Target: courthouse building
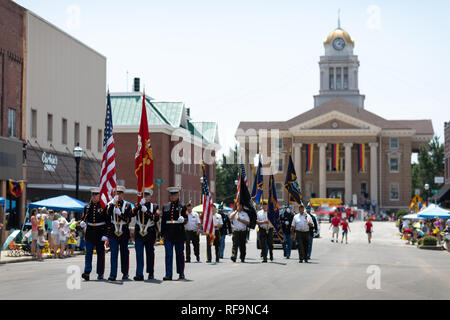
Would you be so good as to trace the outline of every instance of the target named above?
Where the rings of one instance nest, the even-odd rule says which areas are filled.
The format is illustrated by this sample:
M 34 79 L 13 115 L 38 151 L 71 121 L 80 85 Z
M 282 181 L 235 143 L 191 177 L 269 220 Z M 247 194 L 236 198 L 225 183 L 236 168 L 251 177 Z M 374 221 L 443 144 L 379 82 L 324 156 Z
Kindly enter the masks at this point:
M 236 135 L 245 158 L 247 172 L 252 172 L 255 153 L 262 153 L 263 163 L 276 153 L 280 155 L 276 163 L 271 164 L 274 169 L 278 199 L 287 202 L 287 194 L 283 189 L 289 154 L 291 154 L 304 198 L 318 197 L 323 198 L 329 197 L 340 198 L 346 203 L 355 205 L 362 200 L 375 200 L 378 208 L 385 209 L 408 208 L 411 198 L 411 154 L 418 151 L 420 146 L 428 144 L 434 134 L 431 120 L 388 120 L 367 110 L 364 104 L 365 96 L 360 93 L 358 82 L 359 59 L 354 53 L 355 43 L 347 32 L 339 27 L 329 34 L 324 43 L 325 55 L 320 57 L 320 93 L 314 96 L 314 108 L 286 121 L 272 122 L 240 122 Z M 268 131 L 267 149 L 260 143 L 251 143 L 260 140 L 264 129 Z M 249 173 L 249 185 L 252 186 L 254 177 Z M 267 197 L 267 178 L 264 189 Z M 279 139 L 273 143 L 271 136 Z

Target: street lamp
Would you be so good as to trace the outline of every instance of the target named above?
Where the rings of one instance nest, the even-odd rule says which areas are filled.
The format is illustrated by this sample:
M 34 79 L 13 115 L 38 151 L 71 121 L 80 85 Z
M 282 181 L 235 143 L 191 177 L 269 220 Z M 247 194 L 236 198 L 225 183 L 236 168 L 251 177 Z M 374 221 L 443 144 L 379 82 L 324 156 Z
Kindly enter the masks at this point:
M 77 143 L 77 145 L 73 150 L 74 157 L 76 162 L 76 199 L 78 199 L 79 185 L 79 169 L 80 161 L 83 155 L 83 150 L 79 145 L 79 143 Z
M 429 184 L 425 184 L 424 187 L 424 188 L 426 192 L 425 191 L 426 197 L 426 202 L 428 205 L 428 196 Z

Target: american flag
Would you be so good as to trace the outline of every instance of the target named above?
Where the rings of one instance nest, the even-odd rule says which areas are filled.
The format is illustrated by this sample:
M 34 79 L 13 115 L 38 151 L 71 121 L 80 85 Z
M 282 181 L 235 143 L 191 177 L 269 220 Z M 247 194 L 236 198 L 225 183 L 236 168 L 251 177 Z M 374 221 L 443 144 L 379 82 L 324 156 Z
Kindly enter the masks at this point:
M 214 206 L 211 195 L 209 189 L 206 174 L 205 165 L 202 165 L 202 171 L 203 181 L 202 185 L 203 205 L 203 228 L 204 232 L 210 236 L 210 243 L 213 244 L 215 237 L 214 228 L 214 224 L 212 208 Z
M 110 95 L 108 91 L 104 134 L 103 149 L 103 153 L 101 169 L 100 188 L 100 201 L 102 208 L 105 208 L 107 204 L 112 198 L 112 192 L 116 187 L 116 178 L 115 155 L 114 139 L 112 134 L 113 130 L 112 119 L 111 104 Z
M 245 184 L 247 185 L 247 180 L 245 168 L 244 164 L 241 164 L 240 167 L 238 174 L 238 179 L 237 192 L 236 199 L 239 199 L 240 187 L 241 177 L 245 178 L 244 179 Z

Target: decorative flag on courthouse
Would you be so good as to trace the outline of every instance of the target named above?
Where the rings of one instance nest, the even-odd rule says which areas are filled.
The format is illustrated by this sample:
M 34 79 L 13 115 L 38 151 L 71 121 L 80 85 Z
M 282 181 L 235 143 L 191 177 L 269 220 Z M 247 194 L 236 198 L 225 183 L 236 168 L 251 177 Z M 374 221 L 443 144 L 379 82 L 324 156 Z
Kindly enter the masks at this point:
M 16 198 L 17 198 L 22 194 L 24 187 L 24 183 L 25 182 L 21 181 L 8 180 L 8 186 L 9 194 Z
M 302 196 L 300 187 L 297 178 L 293 162 L 291 156 L 289 156 L 289 163 L 286 176 L 285 182 L 285 186 L 284 186 L 286 190 L 289 194 L 289 202 L 295 202 L 299 204 L 301 204 Z
M 332 171 L 339 171 L 339 144 L 331 144 L 332 160 Z
M 271 223 L 274 227 L 278 237 L 280 241 L 284 242 L 285 236 L 282 230 L 281 219 L 280 221 L 279 210 L 279 206 L 278 204 L 276 192 L 274 178 L 272 174 L 269 179 L 269 187 L 268 210 L 268 218 Z
M 365 172 L 365 144 L 357 144 L 358 162 L 358 171 L 361 172 Z
M 202 218 L 203 222 L 203 229 L 206 234 L 210 236 L 210 244 L 213 244 L 215 238 L 214 225 L 213 215 L 212 208 L 214 206 L 211 195 L 209 189 L 206 174 L 205 166 L 206 165 L 202 164 L 202 175 L 203 179 L 202 184 L 203 206 L 203 214 Z
M 262 165 L 261 160 L 261 156 L 259 156 L 259 160 L 258 167 L 255 177 L 252 193 L 251 200 L 256 204 L 260 204 L 262 199 L 263 186 Z
M 103 149 L 103 154 L 101 167 L 100 188 L 100 201 L 102 208 L 105 208 L 107 204 L 112 198 L 112 191 L 117 187 L 116 178 L 115 155 L 114 137 L 112 133 L 113 131 L 112 116 L 110 95 L 108 90 L 107 101 L 107 106 L 106 113 L 104 134 Z
M 145 90 L 143 96 L 142 109 L 141 116 L 140 127 L 138 135 L 137 150 L 135 156 L 135 173 L 137 180 L 138 202 L 140 201 L 143 196 L 143 190 L 146 188 L 153 188 L 154 160 L 153 161 L 152 147 L 150 141 L 148 124 L 146 108 L 145 97 Z
M 314 148 L 314 144 L 307 144 L 306 147 L 306 171 L 312 171 L 313 157 Z

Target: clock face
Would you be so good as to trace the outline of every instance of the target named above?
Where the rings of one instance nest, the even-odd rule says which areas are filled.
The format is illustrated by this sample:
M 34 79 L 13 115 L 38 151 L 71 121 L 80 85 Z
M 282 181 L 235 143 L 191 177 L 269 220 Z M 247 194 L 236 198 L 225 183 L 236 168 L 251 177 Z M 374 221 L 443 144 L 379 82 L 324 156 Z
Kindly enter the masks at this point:
M 334 39 L 333 43 L 333 47 L 337 50 L 339 50 L 339 51 L 344 49 L 345 45 L 345 40 L 343 38 L 337 37 L 339 38 Z

